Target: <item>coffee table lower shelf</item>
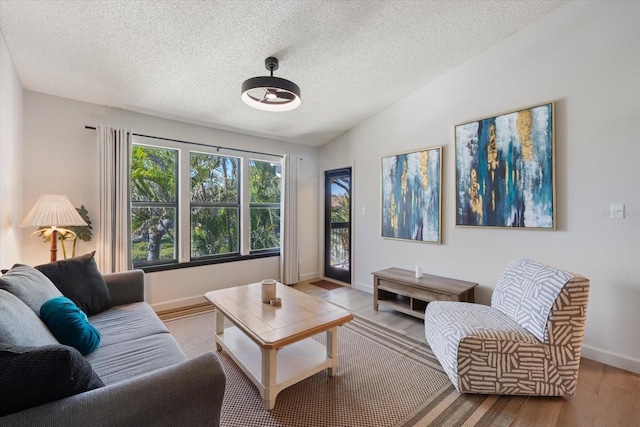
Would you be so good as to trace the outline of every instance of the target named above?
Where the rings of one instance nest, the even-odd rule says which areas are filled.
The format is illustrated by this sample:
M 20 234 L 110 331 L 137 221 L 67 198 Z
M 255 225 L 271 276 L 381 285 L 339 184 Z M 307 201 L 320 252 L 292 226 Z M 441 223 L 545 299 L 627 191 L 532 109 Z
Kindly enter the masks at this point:
M 284 389 L 325 369 L 329 369 L 329 375 L 333 374 L 336 363 L 330 356 L 330 349 L 312 338 L 308 338 L 283 347 L 276 351 L 262 349 L 238 328 L 234 326 L 225 329 L 223 334 L 216 335 L 216 342 L 234 361 L 257 387 L 264 402 L 266 409 L 270 410 L 274 407 L 277 394 Z M 268 368 L 269 364 L 275 364 L 275 381 L 264 374 L 273 371 Z M 330 333 L 337 334 L 337 327 L 327 331 L 327 339 L 330 339 Z M 270 357 L 274 357 L 276 361 L 269 361 Z M 272 386 L 268 386 L 271 380 Z

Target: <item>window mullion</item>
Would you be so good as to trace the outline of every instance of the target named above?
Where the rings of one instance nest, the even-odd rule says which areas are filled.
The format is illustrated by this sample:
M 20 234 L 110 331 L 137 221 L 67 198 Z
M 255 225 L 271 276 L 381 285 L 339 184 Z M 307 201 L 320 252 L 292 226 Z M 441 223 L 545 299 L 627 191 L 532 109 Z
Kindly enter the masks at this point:
M 186 149 L 179 149 L 179 173 L 178 171 L 179 182 L 178 201 L 179 219 L 178 236 L 179 234 L 179 262 L 189 262 L 191 259 L 191 246 L 190 213 L 191 209 L 190 202 L 191 195 L 190 194 L 190 152 Z
M 241 166 L 241 177 L 240 184 L 241 190 L 240 199 L 241 243 L 240 251 L 241 255 L 250 255 L 251 247 L 250 214 L 250 189 L 249 166 L 249 158 L 243 156 Z

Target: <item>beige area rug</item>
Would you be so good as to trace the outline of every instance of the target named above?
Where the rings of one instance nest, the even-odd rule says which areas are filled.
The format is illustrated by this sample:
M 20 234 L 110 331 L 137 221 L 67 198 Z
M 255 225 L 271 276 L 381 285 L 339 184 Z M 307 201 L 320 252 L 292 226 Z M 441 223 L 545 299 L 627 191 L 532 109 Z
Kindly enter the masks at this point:
M 504 397 L 477 395 L 462 395 L 455 391 L 433 354 L 426 345 L 361 318 L 357 318 L 340 329 L 338 338 L 339 362 L 336 376 L 330 377 L 323 371 L 282 391 L 277 398 L 273 411 L 265 411 L 258 391 L 246 376 L 224 352 L 218 352 L 227 376 L 227 381 L 221 421 L 222 426 L 327 426 L 508 426 L 526 399 L 521 397 Z M 164 320 L 167 326 L 189 358 L 214 349 L 214 312 L 205 312 Z M 324 343 L 325 333 L 313 338 Z

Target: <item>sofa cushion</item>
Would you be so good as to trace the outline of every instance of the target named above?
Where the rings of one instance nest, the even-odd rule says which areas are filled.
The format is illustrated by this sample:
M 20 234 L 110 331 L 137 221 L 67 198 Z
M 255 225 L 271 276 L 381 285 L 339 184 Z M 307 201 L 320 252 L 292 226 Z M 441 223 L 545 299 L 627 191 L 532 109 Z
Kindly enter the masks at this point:
M 498 341 L 512 345 L 519 343 L 528 344 L 539 344 L 538 340 L 528 331 L 497 309 L 480 304 L 444 301 L 435 301 L 428 304 L 425 313 L 425 334 L 428 344 L 458 391 L 458 370 L 463 363 L 458 356 L 459 345 L 464 340 L 471 338 L 481 338 L 494 343 Z
M 86 357 L 94 370 L 107 385 L 113 384 L 125 380 L 185 361 L 186 357 L 174 338 L 168 333 L 161 333 L 107 346 L 101 346 Z
M 59 345 L 54 345 L 39 347 L 13 347 L 0 344 L 0 415 L 5 415 L 104 386 L 87 361 L 78 351 L 70 347 Z
M 133 303 L 115 306 L 110 309 L 89 318 L 90 322 L 99 330 L 102 336 L 101 347 L 132 340 L 150 335 L 169 332 L 163 322 L 159 319 L 150 305 L 144 302 Z
M 96 263 L 94 259 L 95 252 L 77 257 L 41 265 L 34 267 L 48 277 L 63 294 L 69 298 L 89 316 L 99 313 L 110 308 L 111 304 L 109 292 L 103 277 L 99 271 Z
M 8 272 L 0 277 L 0 289 L 4 289 L 16 296 L 26 304 L 38 315 L 40 314 L 40 308 L 44 302 L 54 297 L 63 295 L 56 286 L 43 274 L 38 270 L 30 266 L 19 264 L 15 264 Z
M 75 303 L 65 296 L 60 296 L 51 299 L 44 303 L 41 308 L 41 318 L 58 341 L 62 344 L 73 347 L 79 351 L 82 355 L 86 355 L 92 352 L 100 345 L 101 337 L 100 333 L 89 321 L 85 313 L 77 307 Z
M 0 342 L 9 345 L 32 346 L 40 346 L 52 344 L 59 344 L 43 322 L 24 302 L 14 295 L 4 290 L 0 290 Z

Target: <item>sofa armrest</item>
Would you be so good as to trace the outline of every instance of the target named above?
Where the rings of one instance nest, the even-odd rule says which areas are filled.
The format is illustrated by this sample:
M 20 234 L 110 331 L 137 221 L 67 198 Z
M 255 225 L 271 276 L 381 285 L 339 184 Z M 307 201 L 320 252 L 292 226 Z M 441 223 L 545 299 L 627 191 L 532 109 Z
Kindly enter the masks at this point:
M 103 426 L 143 426 L 172 427 L 177 425 L 194 426 L 219 426 L 226 379 L 222 366 L 217 356 L 211 351 L 184 362 L 124 381 L 32 408 L 0 418 L 0 425 L 5 426 L 62 426 L 85 425 L 94 427 Z
M 130 270 L 125 272 L 113 273 L 107 273 L 103 275 L 111 297 L 111 305 L 114 306 L 125 304 L 145 301 L 145 276 L 143 270 Z

